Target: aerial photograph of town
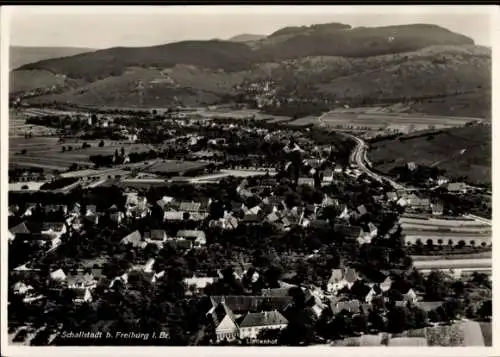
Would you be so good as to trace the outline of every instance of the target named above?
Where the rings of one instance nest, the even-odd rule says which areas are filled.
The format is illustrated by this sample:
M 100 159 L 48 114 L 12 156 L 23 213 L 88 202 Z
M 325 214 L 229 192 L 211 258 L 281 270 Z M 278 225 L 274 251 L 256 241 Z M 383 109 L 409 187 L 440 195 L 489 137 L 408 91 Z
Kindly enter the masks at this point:
M 270 12 L 260 5 L 257 12 L 221 12 L 162 6 L 145 13 L 52 12 L 29 6 L 9 7 L 8 130 L 8 227 L 2 227 L 2 250 L 6 250 L 5 270 L 7 322 L 1 338 L 10 346 L 250 346 L 399 347 L 492 347 L 492 44 L 488 14 L 471 11 L 418 15 L 415 9 L 399 15 L 337 14 L 322 10 Z

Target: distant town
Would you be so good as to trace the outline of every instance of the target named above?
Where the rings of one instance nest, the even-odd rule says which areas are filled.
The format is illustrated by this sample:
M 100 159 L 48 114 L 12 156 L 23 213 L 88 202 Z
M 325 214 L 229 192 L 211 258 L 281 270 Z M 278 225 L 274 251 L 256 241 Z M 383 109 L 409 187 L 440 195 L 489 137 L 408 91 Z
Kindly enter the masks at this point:
M 415 116 L 344 106 L 336 111 L 296 118 L 268 109 L 282 106 L 270 82 L 245 86 L 255 106 L 214 106 L 201 108 L 173 107 L 169 109 L 96 109 L 32 107 L 16 101 L 11 109 L 9 141 L 8 318 L 10 343 L 30 345 L 162 345 L 205 346 L 209 345 L 454 346 L 491 345 L 492 271 L 491 187 L 446 173 L 437 163 L 427 166 L 412 162 L 399 162 L 388 175 L 372 163 L 370 148 L 383 138 L 409 134 L 429 136 L 446 127 L 480 128 L 488 124 L 467 117 L 453 123 L 438 117 L 423 120 Z M 360 113 L 381 118 L 379 127 L 369 127 L 348 119 Z M 388 122 L 393 115 L 406 118 L 408 126 L 391 126 Z M 335 120 L 339 112 L 347 118 L 348 125 Z

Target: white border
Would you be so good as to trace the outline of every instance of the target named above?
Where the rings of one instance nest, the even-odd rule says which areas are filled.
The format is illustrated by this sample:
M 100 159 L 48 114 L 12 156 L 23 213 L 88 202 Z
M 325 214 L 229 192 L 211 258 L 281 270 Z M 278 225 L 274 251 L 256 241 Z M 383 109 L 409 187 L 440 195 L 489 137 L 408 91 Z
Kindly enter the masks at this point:
M 0 279 L 1 289 L 1 347 L 2 355 L 9 356 L 75 356 L 105 356 L 114 355 L 131 356 L 147 354 L 151 355 L 172 356 L 188 354 L 210 356 L 248 356 L 257 354 L 270 355 L 296 356 L 312 353 L 316 355 L 330 355 L 366 356 L 372 354 L 374 347 L 341 348 L 337 347 L 314 347 L 300 348 L 278 347 L 273 348 L 257 347 L 126 347 L 31 347 L 7 345 L 7 242 L 6 238 L 7 224 L 8 156 L 8 96 L 9 60 L 8 56 L 9 42 L 9 15 L 18 10 L 16 6 L 3 6 L 1 10 L 1 47 L 1 109 L 0 132 L 3 137 L 0 141 L 1 149 L 0 210 L 1 216 L 0 227 L 2 227 L 1 243 L 2 247 L 0 260 L 2 275 Z M 496 44 L 500 39 L 498 35 L 500 27 L 500 11 L 496 6 L 447 6 L 443 5 L 425 6 L 401 6 L 188 6 L 34 6 L 22 6 L 24 12 L 43 14 L 93 13 L 108 14 L 131 14 L 167 13 L 218 14 L 252 13 L 259 14 L 287 14 L 291 13 L 312 14 L 322 13 L 363 15 L 386 14 L 399 14 L 411 12 L 434 14 L 490 14 L 492 32 L 491 43 Z M 485 356 L 500 355 L 498 348 L 490 347 L 439 348 L 435 347 L 394 347 L 390 348 L 382 346 L 380 352 L 387 356 Z M 492 59 L 493 69 L 493 99 L 498 91 L 500 76 L 497 63 L 498 51 L 493 45 Z M 497 219 L 496 208 L 500 207 L 499 200 L 493 187 L 493 233 L 499 230 Z M 500 147 L 493 139 L 493 178 L 500 176 L 494 160 Z M 499 321 L 493 318 L 493 347 L 498 344 Z M 493 295 L 498 296 L 496 278 L 499 273 L 495 263 L 493 269 Z M 500 137 L 500 128 L 493 124 L 492 137 Z M 492 105 L 493 118 L 497 116 L 498 106 L 494 99 Z M 493 256 L 499 256 L 497 244 L 493 244 Z M 493 303 L 494 316 L 498 316 L 498 304 Z

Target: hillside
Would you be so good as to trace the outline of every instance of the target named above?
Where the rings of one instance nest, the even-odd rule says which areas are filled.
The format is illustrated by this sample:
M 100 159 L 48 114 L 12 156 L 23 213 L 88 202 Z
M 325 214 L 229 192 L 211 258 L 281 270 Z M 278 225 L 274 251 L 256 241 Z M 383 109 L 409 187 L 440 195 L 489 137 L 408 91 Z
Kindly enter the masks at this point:
M 487 125 L 474 126 L 442 130 L 438 133 L 424 136 L 418 136 L 402 140 L 398 138 L 379 141 L 370 145 L 368 157 L 376 169 L 388 173 L 395 167 L 404 165 L 410 161 L 420 165 L 429 166 L 435 165 L 446 171 L 445 175 L 452 178 L 466 177 L 469 182 L 475 184 L 491 184 L 492 147 L 491 126 Z
M 244 44 L 226 41 L 212 40 L 210 41 L 187 41 L 151 47 L 133 48 L 117 47 L 90 53 L 81 54 L 67 58 L 53 59 L 33 63 L 20 67 L 19 70 L 30 70 L 41 69 L 75 78 L 81 78 L 90 82 L 112 76 L 118 76 L 124 73 L 128 67 L 145 67 L 169 68 L 179 64 L 193 65 L 213 69 L 222 69 L 233 71 L 248 68 L 253 60 L 252 50 Z
M 9 53 L 10 61 L 9 69 L 12 70 L 27 64 L 49 59 L 72 56 L 83 53 L 95 51 L 94 49 L 73 47 L 34 47 L 12 46 L 11 45 Z
M 47 60 L 22 66 L 21 70 L 42 69 L 76 78 L 84 78 L 90 81 L 120 74 L 127 68 L 133 66 L 169 68 L 177 64 L 189 64 L 214 69 L 222 69 L 226 71 L 234 71 L 251 68 L 253 64 L 311 56 L 333 56 L 364 57 L 411 51 L 434 45 L 459 45 L 474 44 L 471 39 L 436 26 L 424 25 L 416 25 L 370 28 L 357 28 L 345 30 L 340 26 L 334 26 L 335 30 L 325 31 L 324 25 L 305 33 L 301 32 L 283 41 L 259 41 L 259 48 L 253 49 L 242 43 L 215 40 L 207 41 L 186 41 L 158 46 L 138 48 L 127 48 L 119 47 L 73 56 L 68 58 Z M 277 38 L 276 33 L 268 38 Z
M 243 43 L 255 41 L 258 41 L 265 38 L 266 37 L 265 35 L 249 34 L 241 34 L 232 37 L 227 41 L 234 42 L 239 42 Z
M 489 116 L 490 110 L 490 84 L 491 62 L 489 49 L 476 46 L 449 46 L 428 48 L 418 51 L 400 54 L 349 59 L 341 57 L 309 57 L 286 62 L 273 62 L 256 65 L 252 70 L 229 72 L 188 65 L 178 65 L 168 69 L 140 68 L 130 69 L 118 76 L 112 76 L 68 90 L 64 93 L 39 97 L 37 101 L 60 101 L 83 105 L 93 105 L 96 97 L 100 102 L 111 101 L 116 105 L 124 105 L 133 98 L 137 103 L 139 79 L 144 83 L 143 95 L 144 105 L 168 105 L 174 94 L 181 101 L 193 102 L 186 91 L 198 90 L 197 94 L 209 93 L 209 103 L 216 102 L 221 98 L 235 93 L 235 87 L 244 83 L 270 79 L 275 81 L 281 95 L 316 96 L 321 93 L 323 97 L 360 105 L 381 102 L 407 102 L 416 111 L 445 115 Z M 22 90 L 26 83 L 35 83 L 32 71 L 16 71 L 12 79 L 12 87 L 15 91 Z M 48 83 L 59 82 L 63 79 L 54 75 Z M 127 95 L 114 95 L 129 91 Z M 69 83 L 69 77 L 64 80 Z M 135 81 L 132 85 L 126 84 Z
M 488 116 L 490 111 L 488 100 L 475 101 L 478 97 L 487 98 L 491 87 L 491 49 L 474 45 L 471 39 L 434 25 L 414 25 L 371 28 L 355 28 L 342 24 L 323 24 L 304 27 L 290 27 L 279 30 L 264 39 L 247 43 L 215 40 L 207 41 L 188 41 L 144 48 L 114 48 L 63 58 L 46 60 L 26 65 L 12 72 L 10 92 L 20 96 L 30 91 L 34 102 L 65 102 L 81 105 L 99 105 L 108 101 L 116 105 L 127 105 L 131 102 L 146 106 L 167 106 L 173 103 L 217 103 L 244 92 L 247 86 L 260 81 L 272 81 L 278 96 L 285 98 L 292 97 L 313 99 L 321 96 L 330 100 L 357 105 L 405 103 L 424 111 L 428 107 L 437 112 L 449 107 L 451 113 L 475 116 Z M 142 100 L 138 100 L 140 81 L 143 85 Z

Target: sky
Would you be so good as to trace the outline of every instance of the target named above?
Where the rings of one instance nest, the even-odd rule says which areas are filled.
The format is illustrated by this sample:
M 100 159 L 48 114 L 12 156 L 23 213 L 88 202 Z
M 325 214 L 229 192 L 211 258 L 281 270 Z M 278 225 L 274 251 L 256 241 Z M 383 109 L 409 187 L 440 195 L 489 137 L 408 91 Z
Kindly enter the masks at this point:
M 451 7 L 433 6 L 376 6 L 286 6 L 192 6 L 106 7 L 87 6 L 81 7 L 69 6 L 49 7 L 22 6 L 9 9 L 8 22 L 10 45 L 27 46 L 83 47 L 99 49 L 119 46 L 130 47 L 149 46 L 187 40 L 227 39 L 235 35 L 246 33 L 266 35 L 286 26 L 298 26 L 334 22 L 341 22 L 355 27 L 362 26 L 372 27 L 419 23 L 435 24 L 470 37 L 479 45 L 492 46 L 490 7 L 478 6 L 455 6 Z

